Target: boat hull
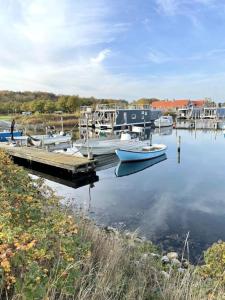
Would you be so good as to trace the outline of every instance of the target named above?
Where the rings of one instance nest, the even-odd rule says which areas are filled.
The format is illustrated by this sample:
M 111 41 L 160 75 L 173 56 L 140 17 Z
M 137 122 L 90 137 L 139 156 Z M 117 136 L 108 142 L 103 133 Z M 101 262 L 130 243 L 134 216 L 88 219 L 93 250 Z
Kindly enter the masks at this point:
M 94 141 L 89 140 L 89 144 L 86 142 L 85 144 L 81 143 L 74 143 L 74 146 L 78 148 L 81 153 L 86 156 L 90 152 L 94 155 L 99 155 L 116 153 L 114 151 L 120 148 L 125 148 L 129 150 L 137 147 L 138 146 L 147 146 L 149 143 L 149 141 L 141 141 L 133 139 L 131 140 L 120 140 L 112 139 L 114 140 Z
M 165 146 L 161 148 L 163 149 L 151 151 L 138 151 L 128 150 L 118 149 L 115 151 L 120 160 L 120 161 L 125 162 L 140 161 L 147 160 L 158 157 L 165 154 L 167 147 Z
M 7 142 L 8 138 L 11 138 L 11 132 L 9 131 L 5 131 L 7 132 L 0 132 L 0 142 Z M 17 137 L 22 136 L 22 132 L 20 131 L 16 131 L 14 132 L 13 133 L 13 137 Z

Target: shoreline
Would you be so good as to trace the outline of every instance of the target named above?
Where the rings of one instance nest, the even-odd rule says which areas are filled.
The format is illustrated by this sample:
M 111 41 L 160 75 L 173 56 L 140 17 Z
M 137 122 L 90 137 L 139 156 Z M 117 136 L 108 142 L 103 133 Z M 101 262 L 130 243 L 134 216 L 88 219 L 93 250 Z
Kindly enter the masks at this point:
M 32 180 L 24 169 L 13 164 L 11 160 L 4 152 L 0 150 L 0 199 L 1 203 L 0 212 L 1 223 L 0 230 L 0 244 L 1 294 L 2 299 L 50 299 L 98 299 L 102 300 L 111 299 L 168 299 L 189 300 L 206 299 L 210 293 L 218 299 L 222 299 L 225 291 L 225 283 L 223 277 L 223 257 L 218 261 L 218 255 L 225 254 L 225 243 L 221 242 L 213 245 L 207 252 L 204 266 L 191 266 L 187 260 L 180 260 L 177 253 L 173 252 L 161 257 L 157 251 L 157 247 L 152 243 L 136 237 L 134 233 L 128 233 L 124 235 L 111 228 L 104 230 L 98 227 L 91 221 L 81 215 L 71 215 L 71 208 L 61 206 L 60 200 L 50 188 L 45 185 L 42 179 Z M 185 257 L 181 254 L 181 259 Z

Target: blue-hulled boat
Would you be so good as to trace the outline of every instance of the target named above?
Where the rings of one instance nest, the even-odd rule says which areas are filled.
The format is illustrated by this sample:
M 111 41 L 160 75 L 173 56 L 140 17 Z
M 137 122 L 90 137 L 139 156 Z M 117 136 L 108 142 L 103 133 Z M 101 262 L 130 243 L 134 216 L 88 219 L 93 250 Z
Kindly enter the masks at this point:
M 150 167 L 163 161 L 167 159 L 166 154 L 165 154 L 158 157 L 148 160 L 132 162 L 120 162 L 116 168 L 115 170 L 115 174 L 117 177 L 121 177 L 130 175 L 141 171 Z
M 6 142 L 8 139 L 9 138 L 11 137 L 11 132 L 6 130 L 7 131 L 0 131 L 0 142 Z M 22 132 L 20 131 L 14 131 L 13 134 L 14 137 L 17 137 L 22 136 Z
M 120 160 L 120 161 L 124 162 L 139 161 L 146 160 L 161 156 L 161 155 L 165 154 L 167 147 L 166 145 L 160 144 L 155 144 L 151 146 L 147 146 L 140 148 L 130 150 L 122 149 L 118 149 L 115 151 Z

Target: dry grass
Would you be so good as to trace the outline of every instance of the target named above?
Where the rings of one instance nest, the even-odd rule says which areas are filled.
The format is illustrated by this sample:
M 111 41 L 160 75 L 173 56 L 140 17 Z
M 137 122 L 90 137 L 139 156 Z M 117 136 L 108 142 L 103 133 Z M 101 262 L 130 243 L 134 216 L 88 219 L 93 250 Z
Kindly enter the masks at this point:
M 156 249 L 151 243 L 146 243 L 135 242 L 135 235 L 128 239 L 119 234 L 107 233 L 103 230 L 97 227 L 91 222 L 86 219 L 80 218 L 79 225 L 81 234 L 80 237 L 83 243 L 85 241 L 91 244 L 91 256 L 85 261 L 80 262 L 82 273 L 74 285 L 74 295 L 71 297 L 64 294 L 56 294 L 54 289 L 51 285 L 46 299 L 53 300 L 57 299 L 102 300 L 117 300 L 121 299 L 128 300 L 203 300 L 207 299 L 210 300 L 221 300 L 225 299 L 225 289 L 216 287 L 211 281 L 207 281 L 200 277 L 193 266 L 181 274 L 171 267 L 166 271 L 170 274 L 170 278 L 165 278 L 161 273 L 165 268 L 158 259 L 149 254 Z
M 61 127 L 61 117 L 63 117 L 63 122 L 65 126 L 74 126 L 78 125 L 78 121 L 79 115 L 77 114 L 65 114 L 61 115 L 55 114 L 32 114 L 34 115 L 26 116 L 17 116 L 16 121 L 21 125 L 27 126 L 28 125 L 33 125 L 42 124 L 45 126 L 52 126 Z

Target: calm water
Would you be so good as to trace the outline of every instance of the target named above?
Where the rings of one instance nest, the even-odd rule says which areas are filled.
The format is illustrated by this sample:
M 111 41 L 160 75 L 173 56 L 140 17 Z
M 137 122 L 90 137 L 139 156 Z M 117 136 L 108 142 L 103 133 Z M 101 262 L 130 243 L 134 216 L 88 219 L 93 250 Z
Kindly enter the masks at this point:
M 58 194 L 70 199 L 77 205 L 89 211 L 92 217 L 100 224 L 116 226 L 131 230 L 137 230 L 143 235 L 157 243 L 165 250 L 182 249 L 186 234 L 190 231 L 190 252 L 192 258 L 198 259 L 202 251 L 208 247 L 211 243 L 220 239 L 225 239 L 225 140 L 222 131 L 217 133 L 213 132 L 192 131 L 175 131 L 170 135 L 153 135 L 153 143 L 163 143 L 168 145 L 167 159 L 149 167 L 145 164 L 141 165 L 127 166 L 119 170 L 119 175 L 125 175 L 129 172 L 133 174 L 117 178 L 115 167 L 98 172 L 99 180 L 93 187 L 87 186 L 78 189 L 74 189 L 52 182 L 48 183 L 56 189 Z M 181 148 L 180 163 L 178 163 L 177 136 L 181 136 Z M 142 168 L 146 169 L 138 172 Z

